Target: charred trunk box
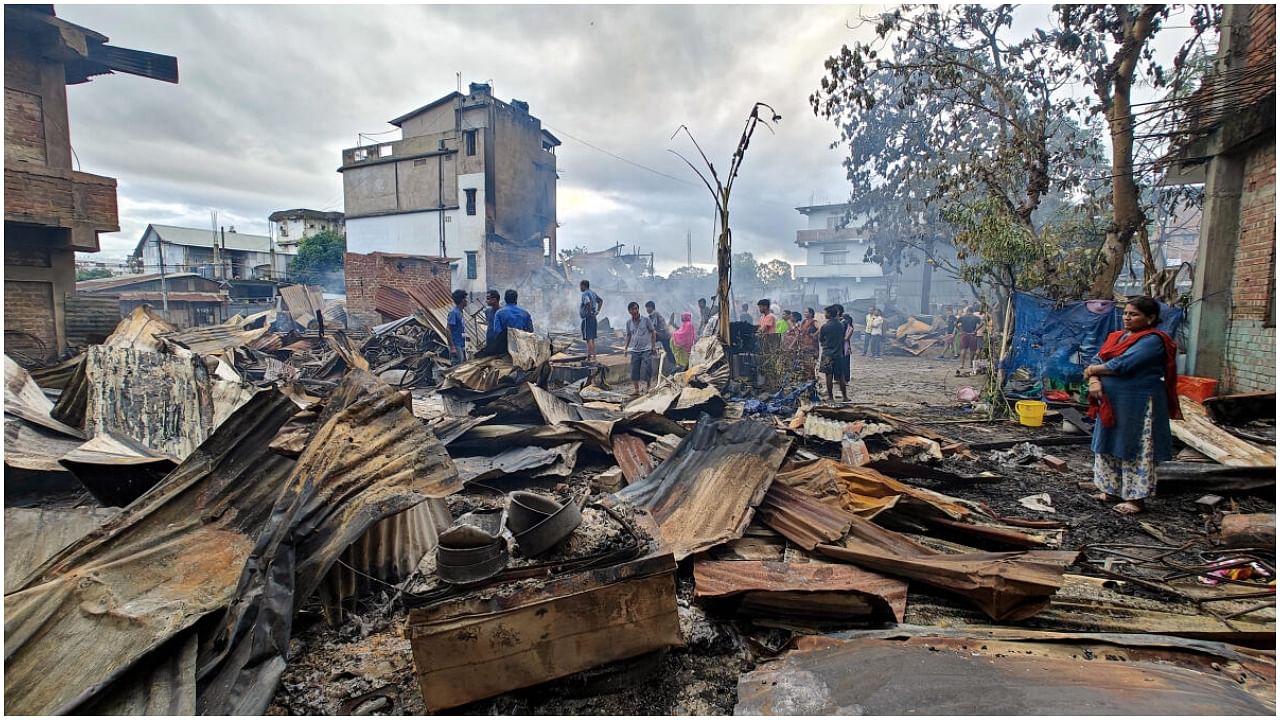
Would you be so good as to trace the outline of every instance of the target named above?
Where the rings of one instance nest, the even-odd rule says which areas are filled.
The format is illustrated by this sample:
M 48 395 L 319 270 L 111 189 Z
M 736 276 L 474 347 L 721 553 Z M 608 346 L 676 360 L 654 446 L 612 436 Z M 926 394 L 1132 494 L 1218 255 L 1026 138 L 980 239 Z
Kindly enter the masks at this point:
M 642 556 L 618 564 L 555 576 L 535 584 L 520 581 L 492 586 L 469 594 L 411 610 L 406 633 L 411 642 L 414 665 L 426 707 L 433 712 L 470 703 L 660 649 L 683 645 L 677 609 L 675 583 L 676 564 L 671 552 L 653 542 Z

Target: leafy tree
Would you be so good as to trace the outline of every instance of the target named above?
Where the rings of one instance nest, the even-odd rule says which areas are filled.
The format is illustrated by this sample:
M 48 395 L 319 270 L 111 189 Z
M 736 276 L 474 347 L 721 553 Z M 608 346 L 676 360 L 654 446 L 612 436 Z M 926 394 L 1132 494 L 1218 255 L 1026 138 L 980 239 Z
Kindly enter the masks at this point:
M 764 287 L 777 287 L 789 283 L 792 279 L 792 265 L 781 259 L 776 259 L 757 265 L 756 277 Z
M 1055 34 L 1058 49 L 1073 61 L 1071 78 L 1089 88 L 1099 102 L 1089 110 L 1103 113 L 1108 123 L 1111 149 L 1110 186 L 1112 220 L 1102 246 L 1099 272 L 1090 291 L 1096 297 L 1111 297 L 1133 240 L 1137 239 L 1147 278 L 1154 278 L 1161 269 L 1155 261 L 1148 239 L 1148 216 L 1142 202 L 1143 186 L 1151 184 L 1151 176 L 1134 163 L 1140 140 L 1136 129 L 1151 118 L 1141 118 L 1131 102 L 1134 83 L 1143 79 L 1153 88 L 1177 87 L 1188 66 L 1186 62 L 1206 32 L 1221 26 L 1221 5 L 1177 6 L 1190 11 L 1189 26 L 1194 32 L 1173 57 L 1172 75 L 1157 57 L 1153 41 L 1170 17 L 1174 6 L 1159 4 L 1134 5 L 1113 4 L 1109 5 L 1055 5 L 1061 27 Z M 1150 139 L 1167 146 L 1167 138 L 1156 132 Z
M 709 278 L 712 274 L 709 270 L 695 266 L 682 266 L 671 271 L 668 275 L 668 279 L 674 280 L 685 279 L 702 279 Z
M 732 276 L 745 283 L 750 282 L 751 279 L 758 279 L 758 263 L 751 252 L 732 253 Z
M 106 278 L 113 276 L 111 271 L 106 268 L 91 267 L 86 269 L 77 269 L 76 274 L 76 282 L 82 281 Z
M 333 292 L 342 292 L 344 288 L 343 273 L 346 248 L 345 235 L 332 231 L 326 230 L 307 237 L 300 242 L 296 256 L 290 261 L 289 272 L 293 279 L 306 284 L 317 284 Z
M 922 258 L 947 271 L 959 271 L 933 252 L 956 232 L 943 218 L 944 209 L 989 200 L 1003 207 L 1001 216 L 1021 224 L 1036 236 L 1035 212 L 1053 192 L 1068 194 L 1081 185 L 1082 171 L 1097 159 L 1096 143 L 1071 117 L 1077 101 L 1062 90 L 1071 76 L 1068 66 L 1043 32 L 1017 38 L 1012 31 L 1014 6 L 986 7 L 975 5 L 945 7 L 904 5 L 878 19 L 875 40 L 845 48 L 825 62 L 828 73 L 810 99 L 815 113 L 836 123 L 850 152 L 844 164 L 852 187 L 850 202 L 873 243 L 871 258 L 891 272 Z

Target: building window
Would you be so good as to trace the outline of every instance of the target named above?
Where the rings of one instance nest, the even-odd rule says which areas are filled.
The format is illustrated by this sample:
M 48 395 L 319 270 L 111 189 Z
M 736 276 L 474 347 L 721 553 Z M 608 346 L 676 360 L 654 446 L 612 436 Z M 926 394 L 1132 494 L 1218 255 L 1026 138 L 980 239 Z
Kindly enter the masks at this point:
M 466 275 L 467 279 L 477 279 L 477 251 L 466 251 Z
M 824 252 L 822 255 L 824 265 L 841 265 L 848 264 L 848 252 Z
M 464 189 L 466 206 L 466 214 L 472 216 L 476 215 L 476 189 L 472 188 Z
M 466 156 L 472 156 L 476 155 L 476 130 L 464 131 L 465 144 L 466 146 Z

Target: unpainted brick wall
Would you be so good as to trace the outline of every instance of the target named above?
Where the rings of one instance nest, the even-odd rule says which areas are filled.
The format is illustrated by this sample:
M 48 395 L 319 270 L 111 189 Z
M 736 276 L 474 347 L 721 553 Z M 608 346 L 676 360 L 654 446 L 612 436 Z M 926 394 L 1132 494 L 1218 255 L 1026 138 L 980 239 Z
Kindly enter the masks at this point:
M 54 306 L 52 291 L 53 285 L 49 282 L 12 280 L 6 278 L 4 282 L 4 302 L 3 309 L 5 333 L 16 332 L 27 333 L 37 338 L 44 347 L 44 358 L 49 359 L 57 355 L 57 343 Z M 24 338 L 7 338 L 6 344 L 12 342 L 19 346 L 31 350 Z
M 346 304 L 350 327 L 358 329 L 382 322 L 382 316 L 376 312 L 375 296 L 378 286 L 405 289 L 415 286 L 435 286 L 434 290 L 446 296 L 451 290 L 451 275 L 448 262 L 423 256 L 389 255 L 374 252 L 369 254 L 349 253 L 345 255 L 344 271 L 346 288 Z
M 1227 392 L 1242 392 L 1268 390 L 1276 388 L 1275 325 L 1275 251 L 1276 247 L 1275 144 L 1274 140 L 1252 151 L 1246 160 L 1240 212 L 1239 237 L 1235 261 L 1232 290 L 1232 311 L 1227 334 L 1226 362 L 1222 382 Z

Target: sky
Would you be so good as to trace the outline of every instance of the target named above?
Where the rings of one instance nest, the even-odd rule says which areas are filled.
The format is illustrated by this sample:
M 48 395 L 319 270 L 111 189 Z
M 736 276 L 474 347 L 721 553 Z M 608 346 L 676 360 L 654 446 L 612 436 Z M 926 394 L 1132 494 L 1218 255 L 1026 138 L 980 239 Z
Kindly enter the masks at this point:
M 686 123 L 722 173 L 755 101 L 769 102 L 783 118 L 773 134 L 759 128 L 746 155 L 730 206 L 735 250 L 802 263 L 794 233 L 804 225 L 796 206 L 844 201 L 848 193 L 835 126 L 813 115 L 807 98 L 818 87 L 826 58 L 871 32 L 848 28 L 874 6 L 493 6 L 206 6 L 56 6 L 58 16 L 109 36 L 112 45 L 177 56 L 180 76 L 177 86 L 118 73 L 68 88 L 72 145 L 81 170 L 117 178 L 121 232 L 100 235 L 102 252 L 90 259 L 118 261 L 131 252 L 148 223 L 209 228 L 211 211 L 240 232 L 267 234 L 267 215 L 281 209 L 342 210 L 341 150 L 358 145 L 357 135 L 395 131 L 386 121 L 453 91 L 459 82 L 490 82 L 500 100 L 521 99 L 564 144 L 558 150 L 558 246 L 599 250 L 618 242 L 655 254 L 659 274 L 685 264 L 687 232 L 692 234 L 694 264 L 713 265 L 713 201 L 708 191 L 671 149 L 689 156 L 695 151 L 677 128 Z M 375 139 L 397 139 L 398 131 Z

